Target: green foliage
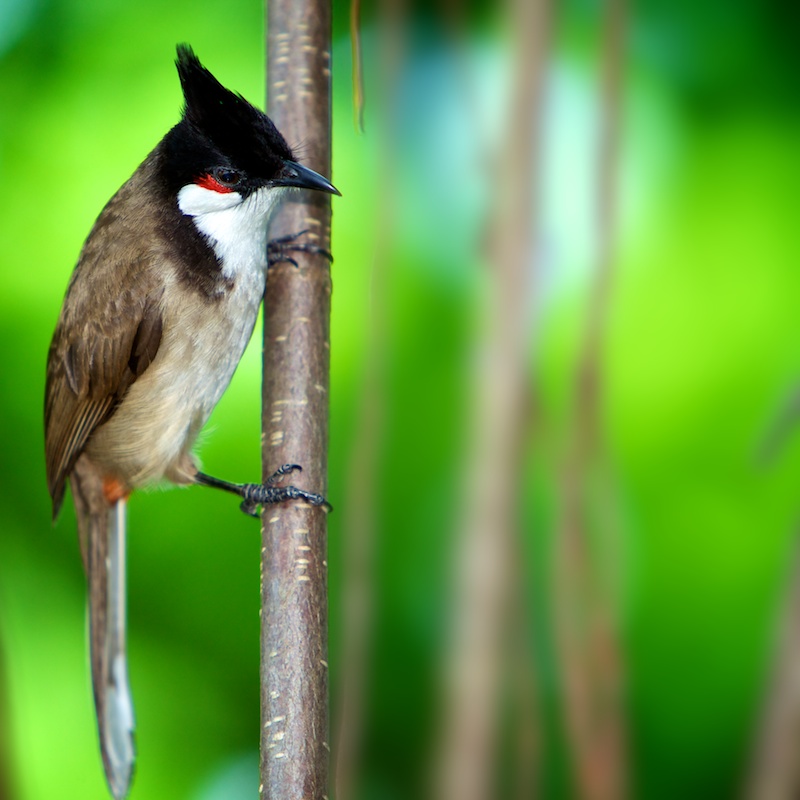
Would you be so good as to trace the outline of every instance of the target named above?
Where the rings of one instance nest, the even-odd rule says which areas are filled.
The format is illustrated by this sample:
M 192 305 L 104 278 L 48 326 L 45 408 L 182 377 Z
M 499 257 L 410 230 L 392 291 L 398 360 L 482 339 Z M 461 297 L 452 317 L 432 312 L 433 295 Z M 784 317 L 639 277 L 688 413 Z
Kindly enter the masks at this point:
M 783 27 L 763 13 L 697 4 L 669 16 L 653 2 L 634 12 L 625 132 L 622 225 L 607 348 L 605 420 L 622 525 L 621 595 L 637 798 L 733 798 L 746 762 L 797 518 L 800 456 L 796 435 L 766 464 L 757 455 L 773 420 L 800 384 L 797 302 L 800 292 L 796 199 L 800 118 L 782 88 L 791 59 Z M 181 92 L 171 64 L 175 42 L 188 41 L 222 80 L 256 102 L 263 96 L 261 7 L 239 0 L 221 4 L 6 1 L 0 20 L 10 20 L 0 46 L 0 222 L 2 226 L 0 328 L 5 386 L 0 403 L 5 432 L 0 466 L 0 644 L 7 671 L 13 756 L 21 800 L 105 798 L 89 688 L 84 628 L 84 584 L 71 508 L 52 529 L 44 474 L 41 412 L 47 347 L 70 272 L 94 216 L 178 116 Z M 468 356 L 476 331 L 475 301 L 483 286 L 477 242 L 490 199 L 456 160 L 475 132 L 460 126 L 457 108 L 432 93 L 445 60 L 446 37 L 421 19 L 403 87 L 420 113 L 402 122 L 398 185 L 381 186 L 369 104 L 366 137 L 352 131 L 348 42 L 340 37 L 334 46 L 334 180 L 345 196 L 335 201 L 330 490 L 331 666 L 335 683 L 341 626 L 344 502 L 368 335 L 371 262 L 381 201 L 391 191 L 397 214 L 393 248 L 385 265 L 387 342 L 382 364 L 387 399 L 378 468 L 375 623 L 368 697 L 365 799 L 422 797 L 435 726 L 450 561 L 468 437 Z M 227 790 L 252 768 L 258 740 L 258 526 L 226 495 L 188 488 L 133 497 L 130 527 L 130 674 L 137 705 L 139 764 L 132 797 L 206 800 L 253 796 L 254 789 Z M 538 427 L 531 436 L 523 530 L 529 611 L 536 624 L 538 682 L 547 736 L 543 760 L 547 797 L 568 796 L 559 722 L 559 679 L 550 641 L 550 533 L 558 508 L 554 482 L 569 423 L 574 360 L 585 308 L 590 247 L 573 249 L 558 230 L 577 231 L 586 187 L 565 190 L 567 219 L 553 222 L 548 281 L 537 302 L 536 357 Z M 208 471 L 236 481 L 259 475 L 259 331 L 200 448 Z M 597 28 L 596 11 L 584 4 L 564 13 L 556 64 L 577 76 L 590 103 Z M 501 60 L 504 43 L 484 8 L 471 34 L 485 75 Z M 558 190 L 550 189 L 544 199 L 558 206 Z M 344 8 L 335 26 L 344 35 Z

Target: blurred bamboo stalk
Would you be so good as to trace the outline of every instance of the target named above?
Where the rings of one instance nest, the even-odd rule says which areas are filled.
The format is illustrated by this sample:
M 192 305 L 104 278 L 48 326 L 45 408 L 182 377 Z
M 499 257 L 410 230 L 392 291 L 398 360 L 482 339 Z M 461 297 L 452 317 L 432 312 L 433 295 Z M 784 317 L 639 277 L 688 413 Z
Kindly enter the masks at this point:
M 624 660 L 620 645 L 613 571 L 615 558 L 613 550 L 614 524 L 606 514 L 592 520 L 597 502 L 608 505 L 611 493 L 601 428 L 603 385 L 602 363 L 606 324 L 613 274 L 617 197 L 617 180 L 626 10 L 624 0 L 606 0 L 603 20 L 597 189 L 595 207 L 596 233 L 596 261 L 582 346 L 576 369 L 572 440 L 562 484 L 563 512 L 556 544 L 556 629 L 563 681 L 567 732 L 573 757 L 577 795 L 584 800 L 623 800 L 628 794 L 627 726 L 623 700 Z
M 533 248 L 533 233 L 536 229 L 534 187 L 537 179 L 543 81 L 549 45 L 549 3 L 545 0 L 512 0 L 508 5 L 508 26 L 513 43 L 513 81 L 505 139 L 495 156 L 490 186 L 494 189 L 493 218 L 489 221 L 488 256 L 491 272 L 486 301 L 486 322 L 478 348 L 478 362 L 472 394 L 474 405 L 462 530 L 454 545 L 455 584 L 452 605 L 454 615 L 448 651 L 445 655 L 444 719 L 436 769 L 434 795 L 437 800 L 489 800 L 495 797 L 502 675 L 509 673 L 503 657 L 509 653 L 508 616 L 518 574 L 513 565 L 519 495 L 519 472 L 526 418 Z
M 329 767 L 327 629 L 327 554 L 326 513 L 321 509 L 294 503 L 265 509 L 262 518 L 261 751 L 259 796 L 264 800 L 290 800 L 327 797 Z M 303 483 L 315 492 L 326 492 L 329 391 L 330 265 L 322 254 L 296 252 L 297 267 L 283 263 L 269 269 L 264 304 L 264 330 L 262 431 L 263 474 L 267 476 L 284 463 L 301 463 Z M 303 145 L 303 162 L 328 177 L 331 166 L 330 42 L 331 12 L 329 0 L 267 0 L 268 32 L 268 113 L 291 145 Z M 330 196 L 305 192 L 285 204 L 270 233 L 273 237 L 307 231 L 307 240 L 323 249 L 330 249 Z
M 377 214 L 376 242 L 370 270 L 370 301 L 363 383 L 360 389 L 358 423 L 352 448 L 348 474 L 345 506 L 343 576 L 343 626 L 338 705 L 341 710 L 335 743 L 335 780 L 337 800 L 348 800 L 358 796 L 364 724 L 365 695 L 369 684 L 368 657 L 372 631 L 372 611 L 375 593 L 372 579 L 375 541 L 377 481 L 384 428 L 386 347 L 385 311 L 388 305 L 389 256 L 391 252 L 396 211 L 393 192 L 384 192 Z M 396 185 L 397 171 L 395 167 L 396 141 L 395 109 L 398 81 L 403 59 L 407 9 L 405 0 L 381 0 L 380 11 L 382 16 L 379 76 L 382 91 L 373 106 L 377 124 L 371 127 L 378 135 L 377 187 L 390 187 Z M 354 97 L 354 103 L 363 102 L 363 90 Z M 363 130 L 362 107 L 357 109 Z M 351 28 L 351 37 L 359 34 Z M 359 73 L 358 82 L 364 83 Z
M 524 589 L 525 583 L 524 562 L 522 548 L 518 547 L 514 555 L 514 572 L 511 583 L 517 594 L 512 599 L 513 614 L 511 620 L 513 626 L 511 630 L 511 684 L 515 705 L 512 710 L 514 727 L 511 743 L 513 758 L 510 768 L 512 772 L 509 797 L 519 800 L 533 800 L 539 796 L 539 781 L 542 741 L 542 729 L 535 670 L 534 639 L 531 622 L 531 614 L 527 613 L 527 600 Z M 530 441 L 530 437 L 523 437 L 523 441 Z M 533 408 L 528 417 L 532 418 Z
M 771 673 L 744 796 L 748 800 L 795 800 L 800 794 L 800 543 L 795 543 L 795 551 L 781 616 L 778 646 L 774 666 Z

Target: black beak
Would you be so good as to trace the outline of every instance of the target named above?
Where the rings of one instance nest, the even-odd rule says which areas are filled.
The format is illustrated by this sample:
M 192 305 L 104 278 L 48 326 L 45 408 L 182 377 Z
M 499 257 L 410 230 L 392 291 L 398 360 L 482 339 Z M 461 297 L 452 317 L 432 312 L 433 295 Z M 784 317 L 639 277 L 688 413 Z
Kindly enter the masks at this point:
M 286 160 L 278 177 L 273 181 L 274 185 L 280 186 L 295 187 L 321 191 L 340 196 L 342 195 L 330 182 L 321 175 L 307 167 L 295 162 Z

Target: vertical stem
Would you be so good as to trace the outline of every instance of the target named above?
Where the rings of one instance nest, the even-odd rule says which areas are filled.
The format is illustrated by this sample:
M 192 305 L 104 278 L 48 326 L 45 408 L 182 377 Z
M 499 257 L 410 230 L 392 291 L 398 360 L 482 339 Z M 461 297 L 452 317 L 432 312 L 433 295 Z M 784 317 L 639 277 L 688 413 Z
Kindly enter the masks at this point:
M 536 209 L 535 182 L 537 178 L 542 89 L 549 43 L 550 0 L 509 0 L 508 9 L 512 38 L 514 70 L 505 137 L 491 178 L 493 214 L 488 226 L 487 257 L 491 270 L 484 301 L 486 318 L 478 341 L 473 391 L 473 417 L 462 529 L 456 544 L 452 631 L 445 658 L 445 693 L 441 741 L 434 792 L 436 800 L 487 800 L 495 796 L 500 722 L 501 683 L 509 641 L 507 625 L 513 589 L 517 506 L 519 498 L 520 433 L 525 427 L 533 251 Z
M 626 0 L 605 0 L 601 60 L 600 117 L 595 210 L 596 258 L 584 334 L 576 369 L 572 439 L 562 485 L 563 514 L 556 544 L 556 625 L 564 689 L 566 727 L 575 767 L 576 795 L 584 800 L 623 800 L 628 794 L 627 736 L 623 694 L 625 665 L 618 629 L 618 615 L 613 596 L 615 556 L 612 548 L 615 523 L 603 506 L 610 498 L 601 429 L 603 390 L 602 361 L 610 293 L 613 277 L 620 122 L 623 88 Z M 592 512 L 600 516 L 594 529 L 591 522 Z
M 328 716 L 326 516 L 323 510 L 294 503 L 267 508 L 262 519 L 261 741 L 261 797 L 273 800 L 319 799 L 327 797 L 329 752 Z M 302 486 L 316 492 L 326 492 L 328 424 L 329 346 L 331 277 L 328 261 L 318 254 L 296 253 L 298 268 L 286 263 L 269 269 L 265 299 L 262 429 L 263 472 L 266 477 L 284 462 L 303 465 Z M 327 0 L 268 0 L 268 113 L 291 146 L 302 146 L 301 161 L 323 174 L 330 175 L 330 8 Z M 309 230 L 306 241 L 330 249 L 330 200 L 319 193 L 302 193 L 286 204 L 270 233 L 273 237 Z

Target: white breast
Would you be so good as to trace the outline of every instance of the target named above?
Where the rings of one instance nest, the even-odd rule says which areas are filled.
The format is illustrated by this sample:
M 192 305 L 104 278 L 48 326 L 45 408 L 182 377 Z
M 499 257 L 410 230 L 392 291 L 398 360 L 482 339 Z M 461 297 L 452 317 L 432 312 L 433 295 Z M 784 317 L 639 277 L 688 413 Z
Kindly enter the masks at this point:
M 264 188 L 244 199 L 237 192 L 219 193 L 193 185 L 183 187 L 178 196 L 179 207 L 208 239 L 220 261 L 224 276 L 232 283 L 232 288 L 219 298 L 209 299 L 187 291 L 175 272 L 168 274 L 162 312 L 165 325 L 156 359 L 132 386 L 114 417 L 97 431 L 89 447 L 99 456 L 113 452 L 116 471 L 133 488 L 165 478 L 181 483 L 191 478 L 190 448 L 229 383 L 252 334 L 264 290 L 266 267 L 266 235 L 268 218 L 281 192 Z

